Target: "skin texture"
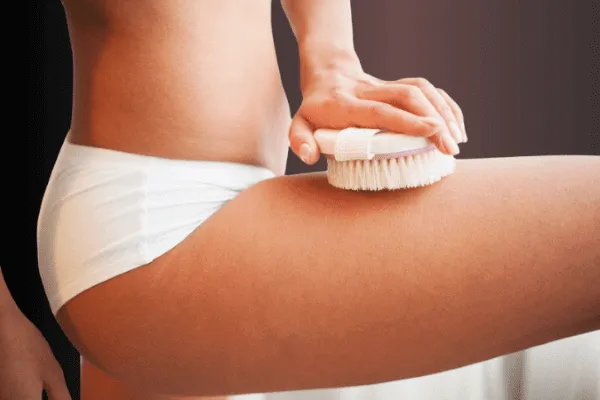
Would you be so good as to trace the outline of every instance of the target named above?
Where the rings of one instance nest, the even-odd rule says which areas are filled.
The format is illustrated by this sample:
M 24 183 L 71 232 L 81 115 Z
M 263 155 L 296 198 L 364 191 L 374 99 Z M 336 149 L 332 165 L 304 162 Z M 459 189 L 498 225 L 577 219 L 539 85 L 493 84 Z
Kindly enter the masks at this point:
M 81 368 L 81 398 L 87 400 L 104 400 L 108 399 L 121 400 L 195 400 L 187 396 L 175 396 L 158 394 L 124 384 L 116 380 L 84 359 Z M 227 397 L 196 397 L 196 399 L 209 400 L 227 400 Z
M 292 117 L 279 74 L 270 22 L 270 1 L 204 0 L 200 2 L 185 0 L 148 0 L 132 3 L 115 0 L 64 0 L 75 64 L 73 115 L 70 138 L 76 143 L 162 157 L 185 159 L 222 160 L 265 166 L 278 174 L 284 174 L 288 146 L 287 131 Z
M 123 379 L 143 386 L 184 394 L 225 394 L 311 388 L 351 386 L 417 376 L 472 363 L 570 335 L 600 328 L 600 294 L 596 287 L 600 277 L 600 157 L 534 157 L 459 161 L 457 173 L 428 188 L 380 193 L 356 193 L 330 188 L 321 174 L 280 177 L 257 184 L 229 202 L 174 249 L 152 263 L 82 293 L 59 312 L 59 320 L 73 342 L 93 362 Z
M 253 186 L 228 203 L 175 248 L 153 262 L 82 292 L 61 309 L 57 317 L 64 331 L 86 359 L 82 373 L 82 387 L 108 391 L 99 398 L 128 399 L 127 391 L 199 396 L 360 385 L 417 376 L 464 365 L 600 327 L 600 248 L 600 157 L 536 157 L 458 161 L 457 173 L 430 187 L 393 192 L 355 193 L 330 188 L 323 174 L 283 176 L 289 144 L 297 155 L 316 125 L 340 124 L 398 126 L 400 119 L 388 116 L 401 109 L 414 114 L 413 122 L 436 117 L 441 123 L 419 133 L 441 144 L 448 120 L 463 118 L 458 106 L 422 79 L 386 83 L 364 74 L 348 56 L 348 49 L 332 52 L 314 48 L 310 40 L 301 40 L 304 102 L 288 141 L 291 118 L 278 71 L 269 21 L 270 3 L 208 0 L 202 2 L 145 0 L 132 7 L 118 0 L 65 0 L 75 60 L 75 87 L 71 139 L 76 143 L 162 157 L 231 161 L 266 166 L 279 176 Z M 316 162 L 317 152 L 313 146 L 308 163 Z

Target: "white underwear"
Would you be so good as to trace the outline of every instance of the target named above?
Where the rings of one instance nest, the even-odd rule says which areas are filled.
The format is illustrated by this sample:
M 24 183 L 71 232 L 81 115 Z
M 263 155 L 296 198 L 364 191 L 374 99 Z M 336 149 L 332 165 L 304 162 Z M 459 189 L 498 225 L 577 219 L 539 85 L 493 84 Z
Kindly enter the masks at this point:
M 273 172 L 263 167 L 229 162 L 174 160 L 73 144 L 65 140 L 53 169 L 42 203 L 37 226 L 39 272 L 54 316 L 66 302 L 87 289 L 150 262 L 177 245 L 224 204 L 255 183 L 275 177 Z

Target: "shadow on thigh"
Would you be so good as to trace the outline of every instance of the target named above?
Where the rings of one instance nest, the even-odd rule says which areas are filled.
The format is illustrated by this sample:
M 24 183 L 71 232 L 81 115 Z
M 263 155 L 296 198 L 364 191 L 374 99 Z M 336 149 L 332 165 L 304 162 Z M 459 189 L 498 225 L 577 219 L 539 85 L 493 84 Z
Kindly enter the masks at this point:
M 81 367 L 81 400 L 104 400 L 108 399 L 115 400 L 228 400 L 229 397 L 188 397 L 173 396 L 148 392 L 122 383 L 117 380 L 95 366 L 83 357 Z

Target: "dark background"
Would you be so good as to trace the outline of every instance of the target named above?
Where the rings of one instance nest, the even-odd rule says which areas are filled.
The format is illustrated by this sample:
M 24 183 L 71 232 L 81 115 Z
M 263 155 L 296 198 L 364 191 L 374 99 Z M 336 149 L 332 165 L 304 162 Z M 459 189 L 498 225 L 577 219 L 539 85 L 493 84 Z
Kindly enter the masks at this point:
M 599 128 L 600 124 L 598 74 L 600 55 L 600 0 L 457 0 L 452 2 L 435 0 L 352 0 L 356 48 L 366 71 L 383 79 L 422 76 L 444 89 L 460 104 L 465 115 L 469 142 L 461 146 L 460 158 L 501 157 L 559 154 L 583 154 L 600 155 Z M 26 211 L 18 216 L 21 235 L 6 243 L 20 243 L 0 253 L 0 264 L 12 294 L 26 316 L 34 322 L 47 338 L 64 370 L 74 399 L 78 399 L 79 356 L 59 329 L 49 309 L 37 270 L 36 257 L 36 221 L 43 192 L 60 146 L 70 125 L 72 78 L 72 64 L 67 28 L 60 0 L 30 2 L 29 55 L 29 114 L 26 140 L 28 173 Z M 273 2 L 273 27 L 281 72 L 293 113 L 301 102 L 298 84 L 298 60 L 296 43 L 278 1 Z M 290 152 L 287 171 L 291 174 L 325 169 L 323 160 L 313 167 L 306 167 Z M 5 221 L 10 211 L 5 209 Z

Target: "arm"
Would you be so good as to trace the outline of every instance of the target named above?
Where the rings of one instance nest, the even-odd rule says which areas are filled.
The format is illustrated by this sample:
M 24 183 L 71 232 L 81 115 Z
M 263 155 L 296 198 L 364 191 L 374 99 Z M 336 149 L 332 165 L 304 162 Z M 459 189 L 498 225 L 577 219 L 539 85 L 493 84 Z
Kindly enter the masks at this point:
M 362 70 L 360 62 L 354 48 L 350 0 L 282 0 L 282 6 L 287 16 L 297 41 L 299 50 L 301 67 L 301 84 L 305 83 L 309 76 L 320 70 L 347 68 Z
M 413 135 L 427 137 L 444 153 L 455 155 L 459 152 L 458 144 L 467 140 L 463 116 L 459 106 L 446 92 L 422 78 L 415 78 L 386 82 L 365 73 L 354 48 L 350 0 L 282 0 L 282 4 L 298 43 L 300 59 L 300 81 L 303 103 L 293 119 L 290 129 L 290 147 L 306 164 L 314 164 L 319 158 L 319 149 L 313 137 L 314 131 L 319 128 L 372 127 Z

